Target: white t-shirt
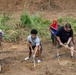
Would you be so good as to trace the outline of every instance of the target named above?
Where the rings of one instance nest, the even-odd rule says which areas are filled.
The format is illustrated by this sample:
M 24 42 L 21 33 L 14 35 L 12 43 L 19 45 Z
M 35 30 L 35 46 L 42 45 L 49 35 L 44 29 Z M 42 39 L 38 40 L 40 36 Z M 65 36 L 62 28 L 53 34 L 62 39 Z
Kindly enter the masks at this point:
M 4 36 L 4 32 L 2 30 L 2 38 Z
M 32 39 L 31 35 L 30 34 L 27 38 L 27 41 L 31 43 L 33 47 L 34 46 L 40 46 L 40 40 L 38 36 L 37 35 L 35 39 Z

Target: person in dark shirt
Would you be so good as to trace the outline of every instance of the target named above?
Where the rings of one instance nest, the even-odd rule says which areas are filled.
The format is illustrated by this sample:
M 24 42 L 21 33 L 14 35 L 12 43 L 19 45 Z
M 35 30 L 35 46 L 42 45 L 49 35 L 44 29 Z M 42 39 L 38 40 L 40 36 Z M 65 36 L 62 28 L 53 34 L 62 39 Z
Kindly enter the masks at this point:
M 59 57 L 59 49 L 58 48 L 59 48 L 64 45 L 65 42 L 66 44 L 65 48 L 66 47 L 70 47 L 71 51 L 71 58 L 75 57 L 73 56 L 74 52 L 73 54 L 74 47 L 73 40 L 72 42 L 73 36 L 73 31 L 70 24 L 68 22 L 67 24 L 59 29 L 56 35 L 57 36 L 58 44 L 57 45 L 57 57 Z

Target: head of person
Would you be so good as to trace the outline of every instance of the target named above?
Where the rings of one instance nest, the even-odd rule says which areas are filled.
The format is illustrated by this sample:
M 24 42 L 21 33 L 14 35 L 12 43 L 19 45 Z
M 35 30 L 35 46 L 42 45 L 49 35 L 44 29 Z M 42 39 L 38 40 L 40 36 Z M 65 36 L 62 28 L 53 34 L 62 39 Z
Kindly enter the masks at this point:
M 53 20 L 53 24 L 56 25 L 57 24 L 57 20 Z
M 72 29 L 70 24 L 68 22 L 64 27 L 66 32 L 70 32 L 71 30 Z
M 38 33 L 36 29 L 32 29 L 31 31 L 31 35 L 32 39 L 35 39 L 37 34 Z

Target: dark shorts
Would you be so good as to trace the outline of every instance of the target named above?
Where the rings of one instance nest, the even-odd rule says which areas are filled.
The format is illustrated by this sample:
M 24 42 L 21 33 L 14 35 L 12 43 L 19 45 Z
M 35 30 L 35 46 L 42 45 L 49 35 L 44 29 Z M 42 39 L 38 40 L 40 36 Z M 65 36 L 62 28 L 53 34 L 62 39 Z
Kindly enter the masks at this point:
M 72 41 L 71 41 L 68 46 L 70 47 L 75 45 L 74 44 Z M 58 41 L 56 48 L 61 48 L 62 47 L 59 43 Z
M 32 46 L 33 51 L 34 50 L 36 46 Z M 31 50 L 30 46 L 29 49 L 30 50 Z
M 42 43 L 39 47 L 42 54 Z M 36 46 L 32 46 L 33 51 L 34 50 Z M 29 49 L 30 50 L 31 50 L 30 46 Z

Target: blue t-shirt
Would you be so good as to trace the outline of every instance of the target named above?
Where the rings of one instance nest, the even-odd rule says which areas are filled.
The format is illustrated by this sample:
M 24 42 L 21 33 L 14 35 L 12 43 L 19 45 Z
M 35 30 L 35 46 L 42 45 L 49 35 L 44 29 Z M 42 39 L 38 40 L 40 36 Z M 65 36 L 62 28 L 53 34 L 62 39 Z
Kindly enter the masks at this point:
M 57 34 L 57 30 L 53 29 L 51 29 L 54 34 L 56 35 Z
M 61 27 L 58 23 L 58 30 L 52 29 L 54 28 L 51 29 L 54 34 L 56 35 L 58 31 Z

